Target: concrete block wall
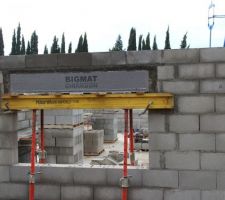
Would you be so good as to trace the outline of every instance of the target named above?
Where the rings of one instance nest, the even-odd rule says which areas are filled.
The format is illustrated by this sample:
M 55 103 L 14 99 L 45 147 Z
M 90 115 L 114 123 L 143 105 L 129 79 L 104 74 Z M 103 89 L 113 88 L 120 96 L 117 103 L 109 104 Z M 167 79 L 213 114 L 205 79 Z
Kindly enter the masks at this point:
M 38 63 L 39 57 L 15 57 L 11 60 L 7 58 L 0 58 L 0 69 L 6 67 L 9 71 L 15 68 L 25 67 L 31 70 L 40 67 L 45 67 L 45 59 L 50 62 L 46 70 L 54 67 L 56 62 L 59 68 L 63 66 L 67 71 L 70 67 L 77 70 L 91 70 L 124 69 L 131 70 L 137 68 L 157 68 L 157 92 L 172 92 L 175 96 L 175 109 L 171 111 L 149 111 L 148 116 L 148 123 L 150 135 L 149 152 L 150 165 L 148 169 L 130 169 L 128 173 L 132 175 L 129 191 L 129 199 L 137 199 L 174 200 L 224 200 L 225 196 L 225 147 L 225 122 L 224 96 L 225 86 L 225 48 L 198 49 L 135 52 L 109 53 L 100 53 L 76 55 L 52 55 L 48 57 L 42 56 L 42 63 Z M 118 181 L 122 174 L 122 169 L 115 167 L 105 168 L 65 166 L 46 166 L 42 165 L 39 170 L 43 171 L 37 179 L 37 199 L 70 199 L 74 198 L 81 199 L 92 199 L 116 200 L 121 199 L 121 189 Z M 0 166 L 0 199 L 27 199 L 28 191 L 27 166 L 11 165 L 16 162 L 10 156 L 8 161 Z M 2 147 L 0 152 L 4 155 L 8 148 Z M 0 127 L 6 127 L 6 123 L 0 122 Z

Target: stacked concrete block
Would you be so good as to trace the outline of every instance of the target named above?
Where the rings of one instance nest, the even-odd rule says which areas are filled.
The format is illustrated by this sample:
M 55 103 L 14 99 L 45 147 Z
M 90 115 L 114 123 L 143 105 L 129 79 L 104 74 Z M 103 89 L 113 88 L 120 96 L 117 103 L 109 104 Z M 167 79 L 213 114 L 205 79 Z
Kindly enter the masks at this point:
M 52 163 L 71 163 L 69 164 L 80 162 L 83 158 L 83 131 L 82 118 L 83 110 L 47 110 L 44 112 L 45 126 L 45 131 L 44 129 L 45 137 L 45 143 L 47 154 L 47 162 Z
M 17 123 L 17 114 L 13 112 L 10 112 L 6 113 L 0 113 L 0 166 L 8 166 L 14 164 L 18 162 L 18 151 L 17 134 L 16 129 L 17 131 L 16 121 Z M 1 178 L 5 179 L 5 177 L 4 173 L 1 173 L 5 170 L 6 174 L 7 173 L 7 169 L 5 168 L 1 168 L 0 179 L 1 181 Z
M 104 141 L 104 130 L 88 130 L 84 131 L 84 155 L 99 155 L 104 149 L 103 145 Z
M 52 163 L 60 163 L 58 164 L 68 163 L 70 164 L 80 162 L 83 158 L 83 126 L 79 126 L 75 127 L 67 128 L 60 127 L 62 128 L 46 128 L 44 129 L 45 135 L 45 143 L 47 154 L 47 162 Z
M 96 130 L 104 130 L 104 142 L 114 142 L 117 138 L 118 129 L 117 124 L 118 124 L 117 111 L 115 110 L 94 110 L 96 111 L 92 111 L 93 113 L 93 117 L 92 115 L 93 121 L 93 129 Z

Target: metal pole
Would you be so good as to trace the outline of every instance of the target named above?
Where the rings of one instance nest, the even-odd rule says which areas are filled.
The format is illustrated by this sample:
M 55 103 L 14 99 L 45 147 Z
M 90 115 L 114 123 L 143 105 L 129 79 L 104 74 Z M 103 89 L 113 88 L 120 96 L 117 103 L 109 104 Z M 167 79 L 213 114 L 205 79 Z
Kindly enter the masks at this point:
M 127 158 L 128 150 L 127 152 L 128 142 L 128 109 L 125 109 L 124 118 L 125 127 L 124 128 L 124 155 L 123 172 L 123 180 L 125 180 L 125 183 L 128 177 L 127 166 Z M 128 186 L 127 184 L 122 184 L 122 200 L 127 200 Z
M 210 33 L 209 46 L 211 49 L 211 43 L 212 33 L 212 29 L 210 29 Z
M 34 200 L 35 184 L 35 162 L 36 158 L 35 160 L 36 146 L 36 110 L 33 110 L 32 117 L 32 138 L 31 155 L 31 164 L 30 169 L 29 186 L 29 200 Z
M 45 163 L 45 156 L 44 141 L 44 110 L 41 110 L 40 112 L 40 116 L 41 120 L 40 118 L 41 128 L 41 145 L 40 143 L 41 147 L 41 152 L 40 156 L 41 154 L 40 163 Z
M 133 126 L 133 112 L 131 108 L 129 111 L 130 128 L 130 161 L 132 166 L 136 165 L 135 164 L 135 160 L 134 149 L 134 137 L 133 133 L 134 135 Z

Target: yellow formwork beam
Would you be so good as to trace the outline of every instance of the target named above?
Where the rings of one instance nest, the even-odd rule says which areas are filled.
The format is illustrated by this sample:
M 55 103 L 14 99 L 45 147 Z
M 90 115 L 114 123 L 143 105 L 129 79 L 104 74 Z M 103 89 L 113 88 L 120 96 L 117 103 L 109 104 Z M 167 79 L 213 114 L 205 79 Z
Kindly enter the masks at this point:
M 35 109 L 146 109 L 144 108 L 153 109 L 172 109 L 174 106 L 174 99 L 172 94 L 168 93 L 132 93 L 110 94 L 100 94 L 59 94 L 37 95 L 3 95 L 1 103 L 1 109 L 6 110 L 12 110 Z

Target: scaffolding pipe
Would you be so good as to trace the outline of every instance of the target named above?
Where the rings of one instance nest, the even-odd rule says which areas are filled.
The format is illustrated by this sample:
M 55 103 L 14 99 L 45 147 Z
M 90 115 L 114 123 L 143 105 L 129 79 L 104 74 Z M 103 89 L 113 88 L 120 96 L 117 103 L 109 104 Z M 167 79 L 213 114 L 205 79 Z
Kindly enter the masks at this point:
M 128 186 L 128 179 L 127 162 L 128 146 L 128 109 L 125 109 L 124 118 L 124 124 L 125 122 L 124 131 L 124 155 L 123 170 L 122 187 L 122 200 L 127 200 Z
M 133 112 L 131 108 L 129 111 L 130 128 L 130 138 L 129 136 L 130 140 L 130 161 L 132 166 L 136 165 L 135 164 L 135 160 L 134 149 L 134 137 L 133 122 Z
M 45 163 L 45 156 L 44 141 L 44 112 L 43 108 L 40 112 L 40 116 L 41 130 L 41 145 L 40 143 L 41 148 L 41 152 L 40 156 L 41 154 L 40 163 Z
M 36 158 L 35 160 L 36 150 L 36 110 L 33 110 L 32 115 L 32 138 L 31 155 L 31 162 L 30 169 L 29 186 L 29 200 L 34 200 L 35 184 L 35 162 Z

